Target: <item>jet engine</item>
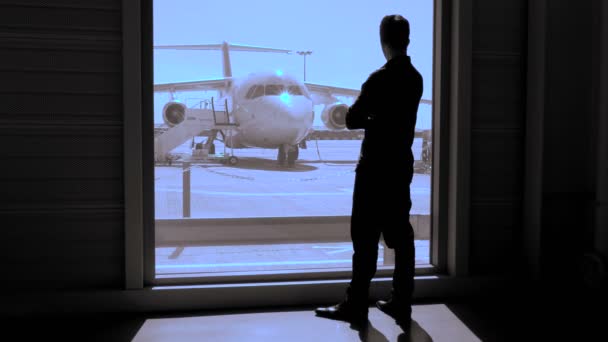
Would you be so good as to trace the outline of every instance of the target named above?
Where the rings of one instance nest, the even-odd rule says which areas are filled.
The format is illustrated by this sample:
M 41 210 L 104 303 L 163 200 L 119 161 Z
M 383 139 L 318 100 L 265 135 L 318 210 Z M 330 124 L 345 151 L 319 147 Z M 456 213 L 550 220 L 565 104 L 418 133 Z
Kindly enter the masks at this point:
M 176 101 L 171 101 L 166 103 L 164 107 L 162 112 L 164 121 L 167 126 L 172 127 L 179 124 L 185 120 L 186 114 L 186 107 L 183 103 Z
M 321 118 L 326 127 L 333 130 L 341 130 L 346 127 L 346 123 L 345 119 L 349 106 L 343 103 L 338 102 L 333 104 L 328 105 L 323 109 Z

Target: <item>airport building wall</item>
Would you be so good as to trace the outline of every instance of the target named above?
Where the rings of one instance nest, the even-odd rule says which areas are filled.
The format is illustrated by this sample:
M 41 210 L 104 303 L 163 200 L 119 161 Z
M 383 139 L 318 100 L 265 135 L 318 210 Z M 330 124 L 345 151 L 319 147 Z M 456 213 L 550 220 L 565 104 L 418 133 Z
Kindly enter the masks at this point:
M 527 0 L 502 1 L 473 0 L 472 5 L 472 19 L 470 133 L 470 239 L 469 271 L 473 274 L 496 274 L 505 272 L 505 268 L 512 264 L 513 252 L 517 245 L 516 240 L 521 231 L 521 214 L 523 187 L 525 113 L 527 18 Z
M 6 298 L 16 291 L 84 290 L 124 289 L 124 222 L 122 47 L 122 3 L 118 0 L 94 0 L 83 2 L 60 0 L 5 1 L 0 6 L 0 140 L 3 147 L 0 176 L 2 223 L 0 227 L 3 280 L 0 285 Z M 471 275 L 499 273 L 510 267 L 525 267 L 533 273 L 545 272 L 557 276 L 566 255 L 560 256 L 564 246 L 582 241 L 582 231 L 592 231 L 595 195 L 597 119 L 602 114 L 589 94 L 591 84 L 599 81 L 594 71 L 600 60 L 586 57 L 601 38 L 593 34 L 598 24 L 589 1 L 550 0 L 539 8 L 533 0 L 472 0 L 471 99 L 470 152 L 470 201 L 464 204 L 470 211 L 469 262 Z M 547 47 L 545 51 L 534 51 L 530 28 L 532 22 L 544 26 Z M 36 311 L 38 303 L 32 298 L 28 303 L 19 303 L 19 309 Z M 540 97 L 529 85 L 540 81 L 545 91 Z M 541 168 L 532 167 L 539 157 L 542 162 Z M 3 308 L 6 313 L 13 309 L 10 305 Z
M 608 36 L 605 32 L 607 1 L 546 1 L 545 32 L 545 54 L 537 57 L 544 58 L 542 69 L 530 64 L 529 71 L 537 75 L 544 73 L 543 98 L 537 105 L 544 106 L 544 113 L 530 112 L 529 119 L 535 120 L 529 131 L 530 147 L 542 146 L 542 159 L 536 158 L 537 168 L 528 170 L 527 177 L 534 186 L 528 189 L 538 197 L 539 219 L 526 227 L 526 234 L 535 234 L 534 241 L 540 241 L 539 245 L 527 245 L 538 250 L 538 262 L 532 266 L 532 272 L 552 288 L 548 295 L 563 293 L 564 289 L 582 286 L 593 287 L 600 285 L 597 280 L 601 273 L 594 259 L 587 259 L 586 254 L 595 254 L 603 249 L 604 267 L 606 263 L 608 243 L 605 239 L 606 226 L 597 226 L 596 216 L 607 209 L 600 206 L 602 196 L 601 184 L 606 182 L 608 171 L 604 165 L 608 154 L 599 154 L 600 143 L 608 134 L 605 123 L 608 112 L 605 105 L 606 93 L 606 69 Z M 568 277 L 564 277 L 564 270 L 574 270 Z M 578 296 L 573 294 L 568 300 L 579 301 Z M 602 248 L 596 243 L 602 240 L 606 243 Z M 565 47 L 570 52 L 561 53 Z
M 1 210 L 0 237 L 3 243 L 0 256 L 4 276 L 0 286 L 3 290 L 118 289 L 124 285 L 123 103 L 122 86 L 122 4 L 120 0 L 71 1 L 67 0 L 30 0 L 26 1 L 1 1 L 0 7 L 0 142 L 3 146 L 0 176 L 0 206 Z

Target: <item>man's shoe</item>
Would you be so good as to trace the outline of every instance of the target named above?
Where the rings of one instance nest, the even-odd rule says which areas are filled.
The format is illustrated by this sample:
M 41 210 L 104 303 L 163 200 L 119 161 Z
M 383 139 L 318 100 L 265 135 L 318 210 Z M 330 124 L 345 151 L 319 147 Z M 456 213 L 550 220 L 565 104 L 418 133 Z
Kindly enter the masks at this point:
M 400 303 L 396 301 L 392 300 L 385 301 L 381 300 L 376 302 L 376 306 L 383 312 L 393 318 L 396 322 L 404 331 L 408 331 L 411 326 L 411 305 L 407 304 Z
M 359 325 L 361 326 L 367 324 L 368 320 L 368 307 L 357 307 L 346 301 L 340 303 L 333 306 L 326 307 L 322 307 L 315 309 L 315 312 L 318 316 L 327 318 L 340 320 L 349 322 L 355 325 Z

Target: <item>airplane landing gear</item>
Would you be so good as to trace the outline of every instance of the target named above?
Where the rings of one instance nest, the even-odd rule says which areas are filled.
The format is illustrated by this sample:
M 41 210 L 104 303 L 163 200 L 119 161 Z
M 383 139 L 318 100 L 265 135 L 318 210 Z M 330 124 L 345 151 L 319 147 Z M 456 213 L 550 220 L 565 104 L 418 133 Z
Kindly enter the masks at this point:
M 295 146 L 291 146 L 287 154 L 287 158 L 288 166 L 293 167 L 295 164 L 295 162 L 298 158 L 299 154 L 299 149 L 297 145 Z
M 299 147 L 296 145 L 292 146 L 288 145 L 281 145 L 278 150 L 277 161 L 280 166 L 284 166 L 287 161 L 287 165 L 291 167 L 295 165 L 295 161 L 298 159 L 299 153 Z
M 277 161 L 279 166 L 284 166 L 286 158 L 286 155 L 284 145 L 281 145 L 278 150 Z

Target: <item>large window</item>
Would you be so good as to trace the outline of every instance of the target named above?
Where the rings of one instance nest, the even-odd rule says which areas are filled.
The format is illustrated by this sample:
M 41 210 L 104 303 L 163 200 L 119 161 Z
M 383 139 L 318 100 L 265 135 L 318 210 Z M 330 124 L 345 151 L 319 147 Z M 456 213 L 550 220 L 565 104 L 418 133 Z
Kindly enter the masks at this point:
M 412 200 L 411 221 L 415 230 L 417 264 L 430 265 L 432 151 L 433 1 L 330 1 L 311 0 L 306 2 L 264 1 L 184 1 L 154 0 L 154 84 L 155 164 L 156 274 L 158 278 L 184 277 L 257 276 L 279 273 L 297 274 L 349 270 L 352 252 L 348 231 L 355 168 L 363 131 L 348 131 L 342 127 L 344 108 L 353 102 L 368 75 L 386 62 L 380 48 L 378 26 L 384 14 L 402 13 L 411 23 L 411 43 L 408 52 L 424 79 L 423 99 L 419 108 L 414 145 L 415 173 L 411 188 Z M 391 251 L 380 244 L 379 270 L 390 270 L 393 261 Z

